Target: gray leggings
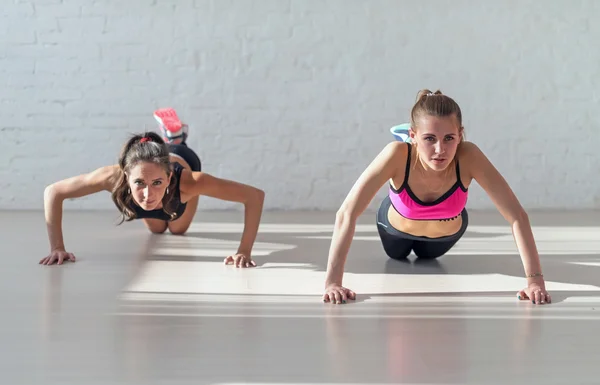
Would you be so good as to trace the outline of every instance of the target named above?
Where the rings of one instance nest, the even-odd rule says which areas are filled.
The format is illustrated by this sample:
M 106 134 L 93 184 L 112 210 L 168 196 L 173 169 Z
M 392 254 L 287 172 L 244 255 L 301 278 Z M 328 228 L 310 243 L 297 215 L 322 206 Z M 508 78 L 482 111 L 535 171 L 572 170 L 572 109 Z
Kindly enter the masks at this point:
M 386 197 L 383 201 L 377 213 L 377 226 L 384 250 L 389 257 L 395 259 L 399 260 L 407 258 L 412 250 L 419 258 L 426 259 L 435 259 L 445 254 L 452 248 L 465 232 L 468 225 L 468 215 L 465 208 L 462 212 L 462 225 L 459 231 L 453 235 L 436 238 L 431 238 L 420 236 L 416 236 L 402 232 L 394 228 L 389 222 L 387 216 L 391 203 L 390 197 Z

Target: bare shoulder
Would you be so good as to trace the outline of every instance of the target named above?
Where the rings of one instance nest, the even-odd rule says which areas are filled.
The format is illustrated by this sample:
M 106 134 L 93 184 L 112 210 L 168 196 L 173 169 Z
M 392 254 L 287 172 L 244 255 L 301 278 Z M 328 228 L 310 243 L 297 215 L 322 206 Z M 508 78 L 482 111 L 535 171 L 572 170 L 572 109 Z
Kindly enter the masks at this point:
M 380 154 L 389 159 L 393 159 L 395 164 L 396 161 L 405 163 L 407 157 L 409 145 L 411 144 L 407 143 L 398 141 L 394 141 L 387 144 Z
M 409 144 L 398 141 L 394 141 L 386 144 L 383 148 L 360 175 L 352 187 L 341 206 L 339 211 L 349 213 L 351 218 L 356 218 L 361 215 L 381 187 L 389 180 L 393 180 L 399 178 L 401 172 L 403 173 L 404 167 L 406 163 L 406 156 L 408 152 Z
M 460 145 L 460 150 L 458 154 L 459 160 L 461 167 L 461 174 L 463 171 L 468 174 L 470 178 L 473 178 L 477 180 L 494 175 L 499 174 L 495 167 L 486 155 L 475 143 L 469 142 L 465 142 Z
M 460 164 L 461 174 L 465 174 L 471 177 L 475 174 L 476 168 L 481 165 L 482 156 L 484 159 L 485 156 L 478 146 L 472 142 L 463 142 L 460 146 L 457 153 L 458 160 Z
M 123 174 L 119 166 L 115 164 L 116 165 L 111 165 L 102 167 L 94 171 L 102 182 L 106 190 L 111 191 L 118 184 L 121 179 Z
M 383 148 L 371 162 L 364 172 L 362 173 L 360 178 L 376 185 L 383 183 L 382 181 L 390 179 L 394 179 L 403 177 L 405 167 L 410 144 L 398 141 L 393 141 L 386 144 Z
M 406 154 L 408 150 L 409 143 L 398 141 L 392 141 L 387 144 L 384 148 L 389 150 L 390 151 L 402 153 Z
M 392 178 L 404 179 L 404 175 L 407 161 L 410 143 L 407 143 L 398 141 L 394 141 L 387 144 L 382 153 L 386 154 L 387 152 L 389 165 L 393 170 L 392 174 Z
M 466 141 L 460 144 L 458 155 L 459 155 L 459 160 L 464 158 L 465 159 L 469 159 L 474 156 L 477 156 L 478 153 L 482 153 L 478 146 L 475 143 Z
M 94 187 L 101 190 L 112 191 L 120 181 L 123 175 L 118 165 L 109 165 L 100 167 L 86 174 L 82 175 L 82 184 L 87 186 Z
M 184 168 L 181 172 L 179 181 L 181 190 L 185 190 L 188 187 L 193 186 L 203 179 L 205 179 L 209 175 L 204 172 L 200 171 L 192 171 L 186 168 Z
M 180 174 L 179 187 L 182 194 L 187 194 L 196 195 L 203 194 L 212 188 L 218 189 L 220 186 L 221 179 L 211 175 L 203 171 L 194 171 L 187 169 L 183 169 Z

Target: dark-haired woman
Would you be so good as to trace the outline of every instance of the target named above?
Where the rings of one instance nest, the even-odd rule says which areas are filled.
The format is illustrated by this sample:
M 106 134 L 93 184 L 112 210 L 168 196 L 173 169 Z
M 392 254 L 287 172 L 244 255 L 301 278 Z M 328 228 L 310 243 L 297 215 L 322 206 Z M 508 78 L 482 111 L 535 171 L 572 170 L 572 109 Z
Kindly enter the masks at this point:
M 122 222 L 141 219 L 152 233 L 164 233 L 167 229 L 174 234 L 184 234 L 190 226 L 196 211 L 199 196 L 204 195 L 224 200 L 243 203 L 245 207 L 245 223 L 240 245 L 236 253 L 225 258 L 225 263 L 241 267 L 256 266 L 250 255 L 258 230 L 263 208 L 264 192 L 260 189 L 233 181 L 218 178 L 201 171 L 201 163 L 198 157 L 185 143 L 187 130 L 182 142 L 181 136 L 171 141 L 168 134 L 170 126 L 165 117 L 165 124 L 160 126 L 164 137 L 152 132 L 132 136 L 124 145 L 117 165 L 104 166 L 89 173 L 62 180 L 47 186 L 44 192 L 44 202 L 45 216 L 50 244 L 50 253 L 39 262 L 44 265 L 61 264 L 65 261 L 75 261 L 75 256 L 66 250 L 62 234 L 62 206 L 65 199 L 81 197 L 102 191 L 111 191 L 113 201 L 122 215 Z

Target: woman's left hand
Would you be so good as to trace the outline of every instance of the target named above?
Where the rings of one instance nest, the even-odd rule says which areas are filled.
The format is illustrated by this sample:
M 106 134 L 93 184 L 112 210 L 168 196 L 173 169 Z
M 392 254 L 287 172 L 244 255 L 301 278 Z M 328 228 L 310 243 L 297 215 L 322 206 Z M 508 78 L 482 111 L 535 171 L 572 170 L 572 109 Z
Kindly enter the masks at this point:
M 527 288 L 521 290 L 518 294 L 518 298 L 521 300 L 531 300 L 535 304 L 540 304 L 551 303 L 551 298 L 547 291 L 546 291 L 544 283 L 530 283 Z
M 225 265 L 235 265 L 236 267 L 240 267 L 244 268 L 249 267 L 255 267 L 256 263 L 253 261 L 249 255 L 247 256 L 244 254 L 239 253 L 234 255 L 226 257 L 224 261 Z

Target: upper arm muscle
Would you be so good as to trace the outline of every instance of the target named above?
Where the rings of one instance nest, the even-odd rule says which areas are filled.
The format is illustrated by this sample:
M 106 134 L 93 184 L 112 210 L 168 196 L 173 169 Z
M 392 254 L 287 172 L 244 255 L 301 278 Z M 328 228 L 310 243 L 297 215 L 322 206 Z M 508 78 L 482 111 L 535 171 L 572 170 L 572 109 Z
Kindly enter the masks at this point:
M 83 174 L 59 181 L 48 187 L 52 193 L 52 194 L 63 199 L 82 197 L 88 195 L 104 190 L 111 191 L 116 181 L 115 178 L 118 172 L 118 166 L 105 166 L 97 169 L 89 173 Z
M 182 193 L 189 194 L 193 196 L 204 195 L 223 200 L 244 203 L 251 197 L 262 193 L 262 191 L 254 187 L 241 183 L 213 176 L 204 172 L 189 172 L 185 169 L 182 173 L 181 186 Z
M 486 192 L 499 211 L 507 221 L 512 222 L 518 218 L 523 212 L 523 208 L 512 190 L 504 178 L 487 157 L 474 143 L 468 143 L 467 158 L 471 175 Z

